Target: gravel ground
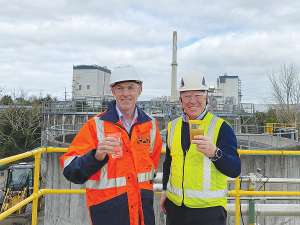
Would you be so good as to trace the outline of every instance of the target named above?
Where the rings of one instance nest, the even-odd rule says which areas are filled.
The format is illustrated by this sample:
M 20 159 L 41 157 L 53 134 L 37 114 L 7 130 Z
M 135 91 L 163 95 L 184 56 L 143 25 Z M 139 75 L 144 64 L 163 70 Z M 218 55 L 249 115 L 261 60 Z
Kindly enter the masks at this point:
M 31 223 L 31 218 L 28 222 L 28 218 L 22 217 L 15 217 L 11 216 L 8 218 L 6 218 L 0 221 L 0 224 L 3 225 L 30 225 Z M 37 225 L 44 225 L 44 217 L 43 212 L 39 212 L 37 223 Z

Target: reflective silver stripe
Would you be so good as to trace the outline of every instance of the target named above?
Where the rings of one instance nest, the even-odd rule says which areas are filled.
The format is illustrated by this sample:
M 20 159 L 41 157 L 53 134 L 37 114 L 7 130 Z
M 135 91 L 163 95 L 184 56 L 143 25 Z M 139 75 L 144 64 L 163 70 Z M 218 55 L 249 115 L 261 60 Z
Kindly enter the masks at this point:
M 227 194 L 227 187 L 226 189 L 213 191 L 201 191 L 189 190 L 185 189 L 185 196 L 190 198 L 207 199 L 212 199 L 225 197 Z
M 219 118 L 215 116 L 213 116 L 209 125 L 207 133 L 207 137 L 209 137 L 213 142 L 213 137 L 216 124 Z
M 150 151 L 148 152 L 152 153 L 153 151 L 156 138 L 156 126 L 155 119 L 152 117 L 151 116 L 152 122 L 152 129 L 150 131 L 151 140 Z
M 169 135 L 169 148 L 171 151 L 173 137 L 174 135 L 175 128 L 178 121 L 181 117 L 180 117 L 176 119 L 172 122 L 171 123 L 170 131 L 168 132 L 171 132 L 167 135 Z
M 101 140 L 105 138 L 104 129 L 104 121 L 100 120 L 100 118 L 98 117 L 94 117 L 95 123 L 96 123 L 97 135 L 98 143 Z M 77 155 L 79 156 L 74 156 L 67 158 L 64 162 L 64 168 L 65 168 L 75 159 L 73 158 L 80 157 L 81 157 L 81 155 Z
M 152 164 L 152 170 L 149 172 L 137 174 L 138 182 L 142 182 L 146 181 L 153 180 L 154 176 L 154 175 L 156 172 L 156 170 L 154 170 L 154 166 Z M 156 138 L 156 125 L 155 118 L 151 117 L 149 117 L 153 120 L 151 120 L 152 124 L 152 129 L 150 131 L 151 142 L 150 146 L 149 153 L 152 153 L 153 151 Z
M 118 187 L 125 186 L 126 184 L 126 177 L 121 177 L 109 179 L 107 179 L 107 164 L 101 168 L 101 171 L 100 180 L 96 181 L 97 180 L 88 180 L 88 182 L 86 184 L 86 188 L 93 189 L 104 189 Z
M 104 122 L 102 119 L 101 121 L 99 117 L 94 117 L 94 119 L 96 124 L 97 134 L 98 143 L 99 142 L 104 139 L 105 139 L 104 126 Z
M 173 187 L 169 182 L 167 185 L 167 190 L 172 193 L 178 196 L 182 196 L 182 189 L 181 188 L 177 188 Z
M 206 192 L 204 191 L 209 191 L 211 186 L 211 163 L 212 163 L 210 159 L 204 155 L 203 162 L 203 191 Z
M 107 164 L 101 168 L 101 171 L 100 180 L 96 181 L 97 180 L 89 180 L 86 185 L 87 188 L 94 189 L 104 189 L 116 187 L 125 186 L 126 184 L 126 177 L 122 177 L 107 179 Z M 94 118 L 96 124 L 97 134 L 98 143 L 99 142 L 105 138 L 104 127 L 104 121 L 100 120 L 99 116 Z M 138 174 L 137 177 L 139 182 L 145 182 L 143 181 L 153 180 L 154 174 L 155 171 L 153 166 L 152 165 L 152 170 L 149 172 Z M 154 147 L 156 136 L 156 125 L 155 120 L 156 119 L 152 118 L 152 129 L 150 130 L 151 140 L 150 153 L 152 153 Z
M 211 187 L 211 161 L 208 157 L 204 156 L 203 167 L 203 191 L 189 190 L 185 189 L 185 196 L 188 197 L 193 198 L 206 199 L 221 198 L 226 196 L 227 194 L 227 188 L 222 190 L 210 191 Z M 213 116 L 209 124 L 209 125 L 206 136 L 210 138 L 213 142 L 213 139 L 215 127 L 219 118 L 215 116 Z M 171 185 L 172 181 L 172 173 L 170 170 L 170 176 L 169 181 L 167 185 L 167 189 L 172 193 L 179 196 L 182 196 L 181 189 L 182 188 L 176 188 Z M 179 118 L 171 123 L 169 137 L 169 147 L 171 150 L 173 137 L 174 135 L 175 127 L 177 123 Z
M 204 156 L 203 165 L 203 191 L 206 192 L 206 191 L 210 191 L 211 187 L 211 161 L 208 157 Z M 214 116 L 213 117 L 210 122 L 208 128 L 207 134 L 206 136 L 213 140 L 214 131 L 216 124 L 218 120 L 218 117 Z
M 153 180 L 154 174 L 154 170 L 152 170 L 152 171 L 144 173 L 141 173 L 137 175 L 138 179 L 138 182 L 143 182 L 151 180 Z
M 72 156 L 68 158 L 64 161 L 64 168 L 65 168 L 77 157 L 81 157 L 81 155 L 77 155 L 79 156 Z
M 105 164 L 101 169 L 100 180 L 96 181 L 97 180 L 88 180 L 87 184 L 86 182 L 86 187 L 92 189 L 104 189 L 118 187 L 125 186 L 126 184 L 126 177 L 121 177 L 108 179 L 107 176 L 107 164 Z M 96 124 L 97 134 L 98 143 L 99 142 L 105 138 L 104 127 L 104 121 L 100 120 L 100 118 L 98 117 L 94 117 L 94 119 Z

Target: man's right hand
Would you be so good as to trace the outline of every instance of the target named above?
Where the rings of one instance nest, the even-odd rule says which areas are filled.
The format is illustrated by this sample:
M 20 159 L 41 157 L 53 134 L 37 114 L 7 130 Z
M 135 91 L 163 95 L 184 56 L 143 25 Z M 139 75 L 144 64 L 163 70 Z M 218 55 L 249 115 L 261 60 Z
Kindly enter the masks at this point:
M 95 158 L 99 161 L 101 161 L 105 159 L 106 154 L 113 154 L 115 150 L 115 147 L 121 145 L 119 141 L 115 141 L 117 140 L 113 137 L 106 137 L 105 139 L 101 140 L 98 144 L 95 155 Z
M 163 212 L 166 216 L 166 211 L 164 205 L 164 203 L 167 197 L 166 195 L 162 194 L 161 201 L 161 203 L 160 204 Z

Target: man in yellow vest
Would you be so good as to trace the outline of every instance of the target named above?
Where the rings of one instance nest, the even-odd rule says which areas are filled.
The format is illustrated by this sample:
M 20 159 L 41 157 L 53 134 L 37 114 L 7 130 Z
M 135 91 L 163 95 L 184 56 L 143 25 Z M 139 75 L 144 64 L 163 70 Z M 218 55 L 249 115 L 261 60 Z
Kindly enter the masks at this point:
M 207 111 L 206 107 L 208 100 L 208 87 L 203 76 L 200 72 L 187 72 L 182 77 L 179 90 L 180 94 L 180 99 L 184 112 L 183 116 L 172 121 L 168 125 L 166 156 L 163 166 L 163 192 L 161 200 L 161 206 L 163 211 L 167 217 L 167 225 L 225 225 L 227 218 L 226 204 L 227 200 L 227 177 L 238 177 L 241 171 L 241 162 L 237 150 L 237 142 L 235 134 L 230 125 L 224 120 L 213 115 Z M 189 120 L 202 120 L 206 121 L 204 135 L 198 135 L 194 136 L 194 140 L 190 141 Z

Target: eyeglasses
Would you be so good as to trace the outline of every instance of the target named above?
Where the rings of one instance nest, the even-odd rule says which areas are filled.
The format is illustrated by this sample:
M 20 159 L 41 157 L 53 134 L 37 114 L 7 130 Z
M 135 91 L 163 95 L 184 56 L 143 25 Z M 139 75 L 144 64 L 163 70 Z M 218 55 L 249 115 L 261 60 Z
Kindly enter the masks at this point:
M 189 94 L 185 95 L 182 96 L 184 100 L 189 101 L 190 101 L 193 96 L 195 99 L 196 100 L 201 100 L 205 98 L 207 94 L 205 93 L 198 93 L 193 95 Z
M 137 91 L 140 86 L 138 85 L 131 85 L 127 87 L 119 86 L 114 87 L 114 89 L 116 92 L 117 93 L 123 93 L 125 89 L 130 93 L 132 93 L 137 92 Z

